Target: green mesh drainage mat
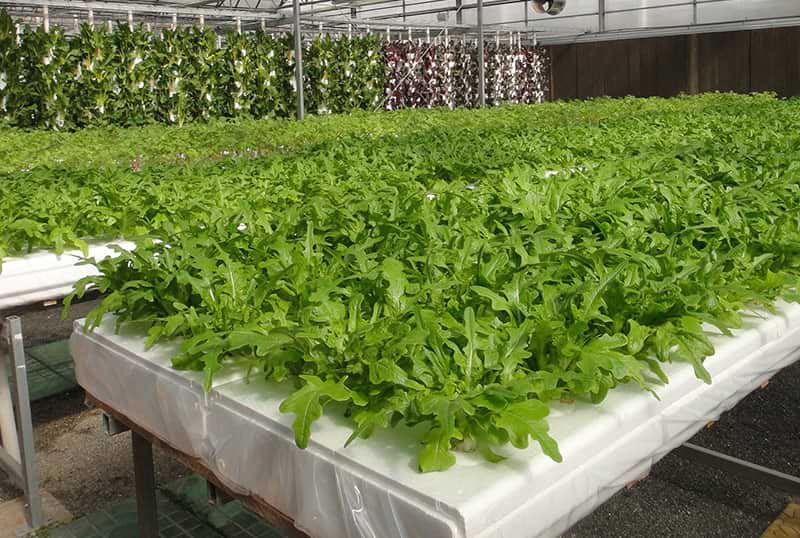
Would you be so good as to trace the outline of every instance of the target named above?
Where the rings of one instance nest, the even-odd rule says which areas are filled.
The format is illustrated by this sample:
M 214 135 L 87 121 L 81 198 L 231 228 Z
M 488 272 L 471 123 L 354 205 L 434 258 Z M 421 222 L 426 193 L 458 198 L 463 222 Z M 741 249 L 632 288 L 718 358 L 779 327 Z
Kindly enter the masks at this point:
M 205 482 L 198 476 L 190 476 L 167 486 L 157 495 L 160 537 L 165 538 L 282 538 L 285 536 L 234 501 L 221 506 L 208 505 Z M 28 537 L 69 538 L 138 538 L 135 499 L 128 499 L 110 507 L 63 525 L 42 530 Z
M 34 401 L 67 391 L 77 386 L 75 378 L 73 362 L 69 350 L 69 339 L 37 346 L 26 349 L 26 362 L 30 399 Z
M 138 533 L 135 500 L 128 499 L 103 510 L 86 516 L 64 525 L 50 528 L 33 535 L 51 538 L 138 538 Z M 220 536 L 216 531 L 182 507 L 165 496 L 158 494 L 158 507 L 160 536 L 164 538 L 215 538 Z
M 217 531 L 219 536 L 230 538 L 248 538 L 252 537 L 267 538 L 281 538 L 285 536 L 282 532 L 272 527 L 257 516 L 242 506 L 240 502 L 234 501 L 218 506 L 208 504 L 206 483 L 200 476 L 192 475 L 169 484 L 165 489 L 165 493 L 187 508 Z

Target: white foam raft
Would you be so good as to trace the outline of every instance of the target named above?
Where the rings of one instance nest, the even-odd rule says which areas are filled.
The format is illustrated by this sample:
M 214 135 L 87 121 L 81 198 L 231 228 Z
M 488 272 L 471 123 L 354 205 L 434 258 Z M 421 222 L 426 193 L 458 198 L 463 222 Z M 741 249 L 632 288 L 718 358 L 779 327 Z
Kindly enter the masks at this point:
M 130 325 L 115 335 L 113 318 L 108 318 L 93 334 L 85 334 L 78 322 L 71 341 L 78 382 L 93 396 L 180 451 L 199 460 L 237 494 L 257 497 L 293 519 L 296 526 L 314 537 L 437 538 L 465 538 L 558 536 L 629 482 L 643 476 L 655 462 L 800 356 L 800 305 L 778 303 L 778 315 L 746 316 L 746 326 L 731 337 L 713 336 L 717 352 L 704 363 L 714 379 L 710 386 L 697 380 L 689 364 L 677 363 L 664 365 L 671 382 L 657 389 L 660 400 L 632 385 L 615 388 L 601 405 L 555 403 L 549 420 L 553 437 L 558 441 L 564 462 L 555 464 L 534 445 L 527 450 L 505 449 L 508 460 L 494 465 L 473 454 L 458 453 L 456 466 L 443 473 L 419 474 L 414 465 L 421 431 L 387 430 L 344 447 L 352 427 L 333 406 L 314 426 L 307 450 L 296 448 L 291 425 L 293 417 L 277 411 L 290 389 L 254 378 L 248 383 L 242 370 L 227 370 L 217 377 L 210 393 L 204 393 L 201 373 L 175 371 L 169 367 L 177 345 L 164 343 L 145 351 L 143 334 Z

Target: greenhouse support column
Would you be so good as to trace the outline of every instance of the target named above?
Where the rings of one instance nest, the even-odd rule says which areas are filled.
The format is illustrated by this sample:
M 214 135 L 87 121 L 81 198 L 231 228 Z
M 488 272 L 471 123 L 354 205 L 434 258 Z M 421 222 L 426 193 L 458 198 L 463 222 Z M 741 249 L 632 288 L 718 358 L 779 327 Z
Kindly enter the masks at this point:
M 479 106 L 481 107 L 485 106 L 485 74 L 484 41 L 483 12 L 483 0 L 477 0 L 477 14 L 478 36 L 478 49 L 477 53 L 478 57 L 478 88 Z
M 295 60 L 295 76 L 297 99 L 297 119 L 301 121 L 304 117 L 303 73 L 302 54 L 302 41 L 300 19 L 300 0 L 294 0 L 293 5 Z
M 602 33 L 606 31 L 606 11 L 605 0 L 598 0 L 598 31 Z
M 527 27 L 529 26 L 529 11 L 527 10 L 532 9 L 530 8 L 528 0 L 523 1 L 524 21 L 524 26 Z

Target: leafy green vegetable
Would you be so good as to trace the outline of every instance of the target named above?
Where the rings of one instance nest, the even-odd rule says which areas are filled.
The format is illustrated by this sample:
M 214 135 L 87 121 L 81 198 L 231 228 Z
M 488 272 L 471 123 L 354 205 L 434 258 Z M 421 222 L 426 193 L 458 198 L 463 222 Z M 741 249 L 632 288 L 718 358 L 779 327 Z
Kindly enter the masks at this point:
M 242 34 L 231 32 L 224 36 L 224 47 L 218 47 L 218 35 L 211 29 L 189 27 L 148 32 L 142 25 L 119 24 L 113 31 L 84 24 L 75 38 L 68 40 L 62 28 L 54 27 L 50 32 L 23 26 L 21 45 L 17 46 L 14 22 L 5 10 L 0 10 L 0 115 L 13 125 L 61 130 L 76 127 L 114 125 L 131 126 L 157 122 L 181 126 L 190 121 L 218 118 L 242 118 L 291 117 L 295 110 L 293 39 L 291 35 L 274 37 L 262 31 Z M 380 42 L 375 35 L 343 38 L 317 37 L 310 42 L 306 52 L 309 68 L 304 85 L 309 95 L 309 110 L 321 113 L 350 111 L 375 107 L 380 101 L 384 84 L 384 65 L 380 61 Z
M 564 103 L 474 111 L 425 111 L 319 118 L 307 123 L 240 124 L 240 128 L 276 134 L 288 147 L 257 158 L 146 164 L 136 172 L 128 166 L 88 168 L 75 165 L 8 172 L 0 181 L 0 249 L 12 254 L 39 247 L 64 247 L 91 236 L 136 237 L 137 250 L 97 263 L 102 275 L 83 280 L 75 294 L 91 284 L 109 295 L 87 320 L 90 329 L 107 313 L 148 324 L 148 344 L 177 336 L 182 343 L 174 367 L 205 372 L 208 387 L 216 374 L 233 363 L 297 389 L 281 407 L 294 417 L 297 443 L 305 446 L 327 404 L 335 400 L 354 424 L 350 442 L 398 425 L 421 426 L 418 468 L 434 472 L 454 465 L 457 450 L 474 450 L 493 462 L 502 461 L 505 445 L 522 448 L 533 442 L 554 460 L 562 457 L 546 426 L 550 401 L 600 401 L 619 384 L 630 383 L 652 392 L 667 380 L 661 365 L 675 360 L 691 364 L 700 379 L 710 381 L 702 360 L 712 352 L 709 325 L 727 333 L 741 325 L 740 312 L 756 306 L 770 307 L 779 296 L 796 301 L 800 267 L 800 133 L 792 127 L 800 120 L 799 103 L 766 96 L 709 95 L 691 98 Z M 208 156 L 214 143 L 199 140 L 190 151 Z
M 294 423 L 294 427 L 297 445 L 301 448 L 306 448 L 311 434 L 311 424 L 322 416 L 324 400 L 333 400 L 341 402 L 352 401 L 357 405 L 363 405 L 364 401 L 344 385 L 346 377 L 337 382 L 329 381 L 323 381 L 316 376 L 302 375 L 301 379 L 306 382 L 304 386 L 289 397 L 281 404 L 280 411 L 286 413 L 293 413 L 297 417 Z

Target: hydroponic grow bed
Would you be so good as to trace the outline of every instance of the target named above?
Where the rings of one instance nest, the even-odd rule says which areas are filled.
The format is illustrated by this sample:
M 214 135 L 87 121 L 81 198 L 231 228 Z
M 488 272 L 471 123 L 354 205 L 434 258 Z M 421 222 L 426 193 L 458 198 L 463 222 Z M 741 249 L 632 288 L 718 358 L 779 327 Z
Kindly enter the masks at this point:
M 0 271 L 0 311 L 41 302 L 61 299 L 71 292 L 75 283 L 81 278 L 98 274 L 94 265 L 78 264 L 84 256 L 80 250 L 68 250 L 59 255 L 42 249 L 26 256 L 12 257 L 2 261 L 2 271 Z M 117 254 L 112 248 L 112 244 L 128 249 L 134 248 L 134 244 L 130 242 L 121 241 L 113 243 L 93 244 L 88 247 L 88 256 L 100 260 Z
M 240 495 L 257 498 L 292 518 L 296 526 L 312 536 L 451 537 L 558 536 L 629 482 L 642 476 L 656 461 L 727 410 L 780 369 L 800 358 L 800 305 L 779 303 L 776 316 L 764 313 L 746 316 L 744 329 L 734 331 L 734 337 L 712 336 L 717 352 L 704 362 L 715 382 L 709 386 L 696 378 L 689 363 L 664 364 L 671 383 L 657 388 L 660 400 L 632 385 L 617 387 L 599 406 L 583 402 L 551 404 L 550 431 L 558 439 L 564 461 L 556 464 L 535 445 L 525 450 L 501 449 L 508 460 L 495 465 L 472 453 L 458 452 L 456 465 L 445 473 L 418 473 L 415 462 L 419 434 L 411 436 L 405 428 L 377 431 L 371 438 L 343 447 L 353 430 L 341 413 L 328 413 L 315 423 L 307 450 L 295 447 L 291 417 L 277 410 L 292 388 L 263 381 L 256 374 L 248 381 L 244 369 L 228 368 L 216 377 L 211 392 L 204 393 L 202 373 L 176 371 L 169 366 L 178 344 L 159 344 L 146 351 L 142 332 L 132 323 L 115 335 L 113 316 L 89 335 L 77 321 L 71 343 L 79 383 L 96 399 L 132 420 L 136 425 L 207 467 L 224 485 Z

